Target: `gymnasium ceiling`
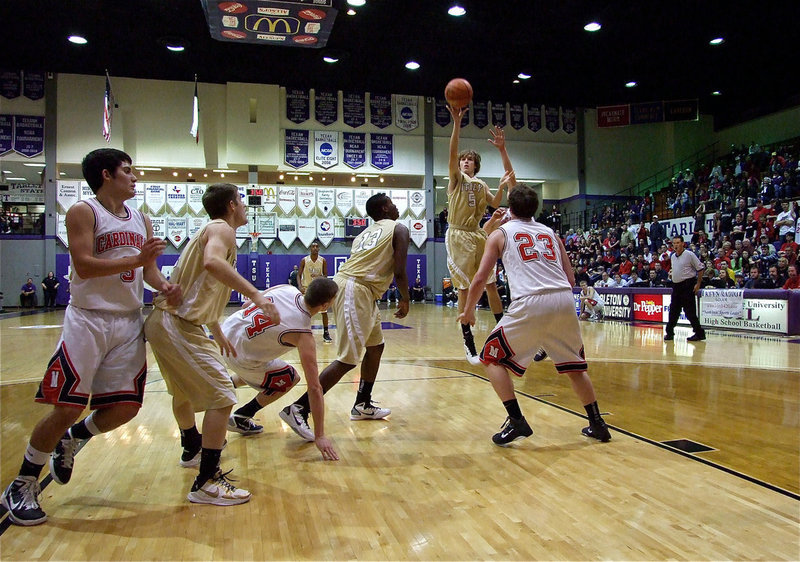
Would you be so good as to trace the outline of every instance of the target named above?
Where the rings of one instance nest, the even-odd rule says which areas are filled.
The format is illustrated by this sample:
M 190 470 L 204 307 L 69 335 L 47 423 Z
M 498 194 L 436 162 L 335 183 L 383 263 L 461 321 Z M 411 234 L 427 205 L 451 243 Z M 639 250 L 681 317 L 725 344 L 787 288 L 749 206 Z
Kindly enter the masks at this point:
M 699 98 L 701 112 L 713 114 L 718 128 L 800 103 L 800 60 L 797 40 L 800 4 L 797 0 L 748 3 L 713 0 L 610 0 L 462 0 L 467 15 L 458 18 L 447 15 L 450 0 L 369 0 L 349 16 L 345 0 L 333 0 L 338 12 L 326 49 L 316 49 L 225 43 L 211 39 L 200 0 L 32 0 L 0 2 L 2 67 L 100 75 L 107 69 L 114 76 L 191 81 L 197 72 L 200 82 L 248 82 L 361 91 L 440 96 L 447 79 L 461 75 L 472 82 L 477 97 L 500 101 L 534 101 L 586 107 L 643 101 Z M 169 52 L 163 45 L 168 39 L 185 42 L 185 52 Z M 69 34 L 84 34 L 89 43 L 80 47 L 66 41 Z M 589 34 L 582 27 L 591 20 L 601 22 L 602 30 Z M 335 64 L 324 63 L 321 57 L 333 53 L 341 60 Z M 414 72 L 403 67 L 412 58 L 422 66 Z M 533 76 L 513 85 L 519 71 Z M 725 42 L 717 47 L 708 44 L 715 37 L 725 37 Z M 633 89 L 624 87 L 632 79 L 639 84 Z

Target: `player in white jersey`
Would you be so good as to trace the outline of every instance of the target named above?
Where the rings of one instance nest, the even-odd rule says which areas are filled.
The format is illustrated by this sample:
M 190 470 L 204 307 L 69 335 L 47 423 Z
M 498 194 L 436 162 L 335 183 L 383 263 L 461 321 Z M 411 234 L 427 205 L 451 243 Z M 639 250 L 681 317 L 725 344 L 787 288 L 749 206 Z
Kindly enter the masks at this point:
M 599 293 L 584 280 L 580 282 L 581 291 L 580 296 L 581 309 L 580 312 L 580 318 L 583 320 L 603 320 L 604 301 Z
M 494 389 L 506 408 L 508 416 L 500 431 L 492 437 L 494 443 L 501 446 L 532 435 L 532 431 L 521 412 L 508 371 L 522 377 L 539 347 L 546 349 L 552 358 L 558 372 L 570 377 L 573 388 L 586 410 L 590 425 L 581 431 L 584 435 L 604 441 L 610 440 L 610 433 L 599 412 L 592 383 L 588 376 L 584 350 L 572 294 L 574 275 L 562 242 L 552 230 L 532 219 L 539 205 L 538 197 L 531 186 L 519 183 L 508 196 L 513 219 L 496 229 L 489 237 L 481 264 L 469 289 L 465 310 L 459 317 L 460 322 L 475 325 L 474 309 L 488 277 L 498 258 L 502 258 L 509 280 L 512 301 L 507 312 L 486 340 L 480 356 Z M 499 211 L 491 219 L 497 223 L 503 218 Z
M 301 260 L 297 276 L 300 291 L 304 293 L 307 288 L 313 280 L 319 277 L 328 277 L 328 271 L 327 262 L 325 258 L 319 255 L 319 242 L 315 240 L 309 247 L 310 255 L 305 257 Z M 327 310 L 321 311 L 323 326 L 323 343 L 333 343 L 329 333 L 329 322 Z
M 234 412 L 229 418 L 228 429 L 244 435 L 259 433 L 264 429 L 251 419 L 259 410 L 286 394 L 300 379 L 294 367 L 278 358 L 297 347 L 309 391 L 311 414 L 314 420 L 314 441 L 325 458 L 338 459 L 336 452 L 324 434 L 324 401 L 318 374 L 315 342 L 311 334 L 311 316 L 330 306 L 339 288 L 334 281 L 323 277 L 313 280 L 302 295 L 297 288 L 290 285 L 280 285 L 261 292 L 280 312 L 280 323 L 274 324 L 257 306 L 250 304 L 229 317 L 223 322 L 221 328 L 236 353 L 227 358 L 228 365 L 236 373 L 233 378 L 236 385 L 244 383 L 260 391 L 252 400 Z
M 83 161 L 83 174 L 96 197 L 75 204 L 67 211 L 66 220 L 72 271 L 70 302 L 66 310 L 62 335 L 36 395 L 36 401 L 53 405 L 53 409 L 35 426 L 19 474 L 3 493 L 0 503 L 9 510 L 11 522 L 21 525 L 36 525 L 48 519 L 38 502 L 40 472 L 49 458 L 52 477 L 58 484 L 66 484 L 71 479 L 74 455 L 84 441 L 100 433 L 110 431 L 132 419 L 141 408 L 146 375 L 146 361 L 141 312 L 144 280 L 175 302 L 180 302 L 180 288 L 167 282 L 156 266 L 156 259 L 165 249 L 165 241 L 153 237 L 150 219 L 126 206 L 125 201 L 135 196 L 135 180 L 129 155 L 114 149 L 99 149 L 88 154 Z M 82 421 L 75 423 L 88 404 L 93 412 Z

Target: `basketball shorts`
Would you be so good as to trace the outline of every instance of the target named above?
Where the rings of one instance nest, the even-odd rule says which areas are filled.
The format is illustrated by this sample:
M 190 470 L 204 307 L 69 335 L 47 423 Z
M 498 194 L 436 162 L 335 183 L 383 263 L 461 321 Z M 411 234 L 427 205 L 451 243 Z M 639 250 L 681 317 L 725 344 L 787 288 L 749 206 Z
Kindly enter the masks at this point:
M 480 360 L 485 364 L 498 364 L 508 369 L 518 376 L 522 376 L 539 348 L 543 348 L 552 359 L 558 372 L 563 374 L 585 371 L 587 367 L 579 324 L 576 316 L 573 296 L 571 290 L 559 290 L 545 293 L 526 296 L 513 300 L 508 310 L 487 339 L 480 354 Z
M 333 306 L 333 311 L 338 334 L 337 341 L 337 358 L 340 362 L 350 365 L 357 365 L 365 348 L 379 345 L 384 342 L 381 326 L 381 318 L 371 289 L 351 279 L 336 276 L 334 280 L 339 287 Z
M 453 285 L 456 289 L 467 290 L 478 269 L 484 252 L 487 235 L 481 230 L 472 231 L 462 230 L 451 226 L 445 233 L 445 244 L 447 252 L 447 263 Z M 490 284 L 496 282 L 494 267 L 486 283 Z
M 90 403 L 91 410 L 123 403 L 141 405 L 146 381 L 146 352 L 142 326 L 142 316 L 139 310 L 127 314 L 87 310 L 69 305 L 65 313 L 62 335 L 35 397 L 37 402 L 83 408 Z
M 189 322 L 156 307 L 145 322 L 145 334 L 158 364 L 169 393 L 179 402 L 190 401 L 195 411 L 202 411 L 222 408 L 236 404 L 237 400 L 235 390 L 216 343 L 207 336 L 203 327 Z
M 234 358 L 227 358 L 228 366 L 249 386 L 263 393 L 268 396 L 287 391 L 299 382 L 299 376 L 295 368 L 281 359 L 275 359 L 268 362 L 258 369 L 244 366 Z

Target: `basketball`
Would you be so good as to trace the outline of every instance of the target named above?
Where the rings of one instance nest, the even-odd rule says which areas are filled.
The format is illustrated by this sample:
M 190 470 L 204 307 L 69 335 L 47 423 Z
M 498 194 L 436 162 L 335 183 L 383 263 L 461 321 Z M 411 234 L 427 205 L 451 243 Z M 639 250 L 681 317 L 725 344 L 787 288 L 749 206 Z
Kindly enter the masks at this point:
M 462 108 L 468 105 L 472 99 L 473 94 L 473 90 L 469 82 L 462 78 L 455 78 L 449 81 L 445 89 L 445 98 L 450 105 L 456 108 Z

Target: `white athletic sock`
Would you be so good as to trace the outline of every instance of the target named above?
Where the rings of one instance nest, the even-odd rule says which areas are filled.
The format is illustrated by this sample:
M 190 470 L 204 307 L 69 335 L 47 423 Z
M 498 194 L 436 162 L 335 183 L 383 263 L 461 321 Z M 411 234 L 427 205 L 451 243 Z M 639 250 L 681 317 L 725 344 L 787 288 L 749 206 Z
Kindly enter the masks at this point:
M 24 456 L 27 461 L 33 464 L 41 466 L 47 463 L 52 453 L 47 452 L 43 452 L 35 448 L 29 443 L 27 446 Z

